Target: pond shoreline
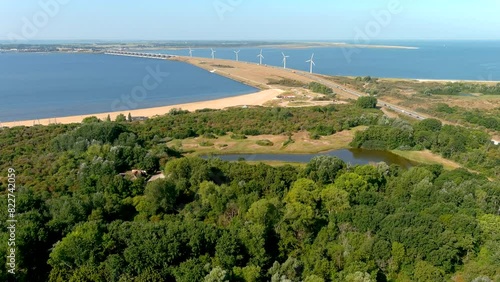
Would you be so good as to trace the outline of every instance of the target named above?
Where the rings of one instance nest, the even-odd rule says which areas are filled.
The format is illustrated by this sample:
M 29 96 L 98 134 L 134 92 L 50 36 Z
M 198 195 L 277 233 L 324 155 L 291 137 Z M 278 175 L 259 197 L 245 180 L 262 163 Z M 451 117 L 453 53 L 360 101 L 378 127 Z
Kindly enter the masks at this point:
M 414 166 L 420 165 L 421 163 L 403 157 L 389 151 L 381 151 L 350 148 L 351 149 L 344 149 L 332 150 L 326 153 L 310 154 L 268 154 L 220 154 L 202 155 L 201 158 L 219 158 L 226 161 L 237 161 L 241 160 L 254 162 L 255 161 L 264 161 L 291 163 L 307 163 L 313 158 L 319 156 L 328 156 L 337 157 L 352 165 L 364 165 L 381 163 L 385 163 L 389 165 L 395 164 L 408 169 Z

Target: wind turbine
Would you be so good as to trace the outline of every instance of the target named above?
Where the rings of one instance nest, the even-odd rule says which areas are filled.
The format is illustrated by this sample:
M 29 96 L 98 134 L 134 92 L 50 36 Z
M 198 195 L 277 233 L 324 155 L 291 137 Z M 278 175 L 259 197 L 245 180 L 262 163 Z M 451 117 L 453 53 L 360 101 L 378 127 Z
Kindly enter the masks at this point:
M 283 57 L 284 69 L 286 69 L 286 66 L 287 58 L 289 58 L 289 56 L 287 56 L 282 52 Z
M 212 59 L 215 59 L 215 54 L 216 52 L 212 47 L 211 50 L 212 54 L 211 52 Z
M 257 57 L 259 57 L 260 61 L 259 60 L 259 65 L 262 65 L 262 59 L 264 59 L 264 55 L 263 57 L 262 52 L 263 51 L 261 48 L 260 53 Z
M 234 52 L 236 55 L 236 61 L 239 61 L 239 52 L 242 50 L 237 50 L 239 51 L 234 51 Z
M 313 60 L 314 54 L 314 52 L 311 57 L 311 59 L 306 61 L 308 63 L 310 63 L 310 72 L 312 75 L 313 71 L 313 66 L 315 66 L 315 64 Z
M 190 46 L 189 49 L 189 53 L 190 57 L 192 57 L 193 51 L 193 50 Z

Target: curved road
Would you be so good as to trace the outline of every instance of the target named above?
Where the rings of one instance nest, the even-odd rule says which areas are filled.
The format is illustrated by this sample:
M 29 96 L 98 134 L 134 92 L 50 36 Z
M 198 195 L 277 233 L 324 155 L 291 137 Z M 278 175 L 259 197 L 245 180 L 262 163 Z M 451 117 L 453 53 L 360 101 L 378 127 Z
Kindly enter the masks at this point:
M 329 80 L 320 77 L 320 76 L 301 71 L 295 71 L 295 72 L 304 76 L 319 83 L 323 84 L 333 89 L 337 89 L 341 91 L 352 95 L 357 97 L 368 96 L 367 94 L 356 91 L 345 87 L 339 84 Z M 401 107 L 384 101 L 379 99 L 378 100 L 378 107 L 384 107 L 405 115 L 409 117 L 421 120 L 428 118 L 428 117 L 422 114 Z

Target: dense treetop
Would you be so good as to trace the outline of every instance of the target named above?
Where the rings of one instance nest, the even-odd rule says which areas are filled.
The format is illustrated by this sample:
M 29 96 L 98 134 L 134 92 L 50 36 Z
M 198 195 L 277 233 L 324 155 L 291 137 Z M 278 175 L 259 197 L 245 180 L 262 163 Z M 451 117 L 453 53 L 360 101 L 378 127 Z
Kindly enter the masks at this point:
M 317 157 L 303 167 L 289 165 L 277 167 L 183 156 L 165 145 L 168 139 L 214 134 L 285 134 L 303 130 L 328 134 L 364 124 L 369 128 L 353 140 L 353 146 L 383 149 L 426 148 L 474 167 L 492 177 L 498 177 L 499 147 L 492 145 L 484 133 L 441 124 L 438 120 L 427 120 L 412 124 L 399 120 L 383 118 L 378 110 L 364 110 L 355 106 L 333 106 L 293 109 L 233 109 L 225 111 L 206 110 L 193 113 L 175 111 L 168 115 L 143 122 L 103 122 L 88 118 L 84 124 L 6 128 L 0 130 L 0 167 L 3 173 L 0 182 L 1 191 L 7 191 L 6 169 L 11 166 L 16 169 L 18 187 L 16 192 L 18 281 L 450 281 L 499 281 L 500 274 L 500 184 L 463 168 L 446 172 L 440 165 L 424 165 L 405 170 L 397 166 L 384 164 L 353 166 L 333 157 Z M 5 265 L 8 233 L 5 224 L 1 231 L 0 262 Z M 165 179 L 147 181 L 157 171 L 163 172 Z M 131 169 L 146 170 L 149 176 L 131 175 Z M 6 282 L 9 278 L 5 267 L 0 269 L 0 280 Z M 5 192 L 0 198 L 1 206 L 8 207 Z M 7 218 L 7 209 L 1 209 L 2 217 Z

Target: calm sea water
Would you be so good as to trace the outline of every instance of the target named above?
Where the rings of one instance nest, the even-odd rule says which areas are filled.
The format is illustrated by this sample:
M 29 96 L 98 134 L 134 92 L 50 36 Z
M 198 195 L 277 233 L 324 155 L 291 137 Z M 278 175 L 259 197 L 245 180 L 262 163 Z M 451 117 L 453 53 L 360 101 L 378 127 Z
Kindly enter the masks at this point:
M 299 49 L 269 48 L 263 50 L 264 64 L 276 66 L 283 66 L 282 51 L 289 57 L 287 61 L 287 67 L 307 71 L 310 65 L 306 62 L 314 52 L 315 72 L 328 75 L 361 76 L 400 78 L 431 79 L 476 80 L 487 80 L 500 81 L 500 41 L 454 41 L 450 42 L 432 41 L 381 41 L 370 44 L 392 45 L 418 47 L 414 50 L 404 49 L 335 48 L 315 48 Z M 216 58 L 235 59 L 234 50 L 241 49 L 239 56 L 241 61 L 257 63 L 260 48 L 216 48 Z M 194 56 L 210 58 L 211 53 L 210 49 L 194 49 Z M 161 50 L 160 53 L 188 56 L 188 50 Z
M 255 92 L 256 89 L 187 64 L 171 61 L 88 54 L 32 54 L 0 53 L 0 122 L 30 119 L 58 117 L 105 112 L 125 109 L 129 110 L 222 98 Z M 139 91 L 135 87 L 144 87 L 143 79 L 149 75 L 153 78 L 146 83 L 146 92 Z M 149 72 L 162 72 L 156 81 Z

